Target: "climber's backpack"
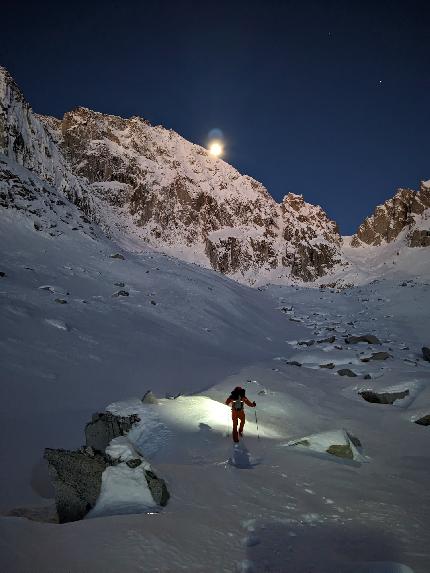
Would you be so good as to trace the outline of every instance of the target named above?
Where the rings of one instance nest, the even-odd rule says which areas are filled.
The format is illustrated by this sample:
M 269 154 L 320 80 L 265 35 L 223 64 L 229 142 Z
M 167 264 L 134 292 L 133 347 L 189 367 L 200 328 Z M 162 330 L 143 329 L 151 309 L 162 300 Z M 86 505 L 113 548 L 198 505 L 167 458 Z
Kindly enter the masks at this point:
M 243 401 L 239 398 L 237 398 L 237 399 L 233 401 L 233 409 L 236 411 L 242 411 L 244 407 L 244 405 Z

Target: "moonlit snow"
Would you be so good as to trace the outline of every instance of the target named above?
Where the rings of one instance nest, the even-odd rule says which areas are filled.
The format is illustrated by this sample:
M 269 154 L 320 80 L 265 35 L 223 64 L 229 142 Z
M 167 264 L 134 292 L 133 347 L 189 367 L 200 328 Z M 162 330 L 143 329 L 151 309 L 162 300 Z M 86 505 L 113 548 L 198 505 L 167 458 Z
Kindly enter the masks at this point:
M 429 345 L 430 303 L 430 268 L 412 257 L 378 279 L 361 271 L 362 286 L 338 290 L 273 285 L 254 290 L 213 272 L 155 252 L 131 252 L 83 225 L 77 232 L 65 226 L 56 238 L 34 230 L 25 213 L 4 211 L 0 229 L 0 316 L 2 379 L 0 404 L 2 447 L 0 542 L 0 570 L 9 573 L 28 571 L 84 572 L 187 571 L 224 572 L 428 573 L 430 564 L 429 507 L 430 429 L 414 421 L 430 413 L 430 364 L 422 359 L 421 346 Z M 93 412 L 106 410 L 123 415 L 137 413 L 141 420 L 126 437 L 113 440 L 107 451 L 123 463 L 139 453 L 167 483 L 171 497 L 165 509 L 155 506 L 141 472 L 122 463 L 104 471 L 100 499 L 85 520 L 61 525 L 47 521 L 52 512 L 52 491 L 42 458 L 44 447 L 78 448 L 83 442 L 83 428 Z M 231 414 L 223 402 L 235 385 L 245 386 L 249 399 L 257 401 L 257 410 L 247 409 L 244 440 L 235 448 L 230 436 Z M 365 390 L 387 394 L 408 390 L 408 394 L 390 404 L 369 403 L 359 393 Z M 346 343 L 347 335 L 376 335 L 382 344 Z M 159 399 L 157 404 L 142 404 L 141 398 L 150 388 Z M 65 203 L 60 215 L 79 216 L 75 206 Z M 340 369 L 351 369 L 356 377 L 338 375 Z M 371 359 L 377 352 L 387 352 L 386 360 Z M 363 270 L 365 254 L 362 248 L 359 262 Z M 130 296 L 112 296 L 124 289 Z

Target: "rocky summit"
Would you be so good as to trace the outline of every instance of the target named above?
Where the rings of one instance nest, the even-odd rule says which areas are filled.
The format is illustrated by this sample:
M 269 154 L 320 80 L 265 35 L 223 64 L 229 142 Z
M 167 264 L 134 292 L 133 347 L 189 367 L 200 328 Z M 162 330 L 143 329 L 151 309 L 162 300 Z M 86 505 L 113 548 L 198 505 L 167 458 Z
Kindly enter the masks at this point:
M 100 113 L 81 107 L 67 113 L 60 119 L 35 114 L 12 78 L 4 68 L 0 68 L 0 206 L 18 209 L 31 216 L 36 231 L 47 232 L 43 214 L 53 210 L 62 196 L 76 205 L 85 223 L 98 223 L 108 236 L 140 252 L 149 247 L 187 261 L 211 268 L 241 282 L 255 285 L 270 282 L 335 284 L 338 277 L 354 264 L 345 256 L 344 243 L 337 226 L 320 207 L 307 203 L 302 196 L 289 193 L 279 205 L 261 183 L 235 169 L 200 146 L 187 141 L 175 132 L 160 126 L 154 126 L 140 117 L 124 118 Z M 420 191 L 401 190 L 364 221 L 350 243 L 352 247 L 381 245 L 404 238 L 408 247 L 429 246 L 430 182 L 423 182 Z M 73 229 L 84 229 L 82 221 Z M 49 233 L 53 238 L 57 233 L 50 228 Z

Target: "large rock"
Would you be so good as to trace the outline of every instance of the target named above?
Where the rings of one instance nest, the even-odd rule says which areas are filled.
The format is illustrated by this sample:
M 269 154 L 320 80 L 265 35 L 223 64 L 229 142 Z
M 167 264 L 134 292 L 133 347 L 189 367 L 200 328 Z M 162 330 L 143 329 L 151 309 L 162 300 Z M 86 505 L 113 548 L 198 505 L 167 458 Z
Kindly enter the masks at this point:
M 355 344 L 361 342 L 366 342 L 369 344 L 381 344 L 381 342 L 376 336 L 369 334 L 365 335 L 357 336 L 349 336 L 345 338 L 345 343 L 348 344 Z
M 156 504 L 165 506 L 170 496 L 165 482 L 152 471 L 151 467 L 134 448 L 133 444 L 125 436 L 139 419 L 138 415 L 118 416 L 108 412 L 94 414 L 91 422 L 87 424 L 85 429 L 86 445 L 79 450 L 75 451 L 46 448 L 44 457 L 48 462 L 50 475 L 53 482 L 57 510 L 60 523 L 64 523 L 81 519 L 95 506 L 100 494 L 102 483 L 102 474 L 109 466 L 126 465 L 135 472 L 143 472 L 149 489 Z M 131 497 L 130 503 L 133 504 L 133 491 Z
M 372 403 L 387 404 L 393 404 L 397 400 L 402 399 L 409 395 L 409 391 L 407 388 L 406 390 L 397 392 L 376 392 L 369 390 L 359 392 L 363 399 L 367 401 Z
M 422 351 L 423 359 L 430 362 L 430 348 L 426 347 L 422 347 Z
M 362 358 L 361 359 L 362 362 L 368 362 L 371 360 L 375 360 L 380 361 L 385 360 L 391 357 L 391 355 L 387 352 L 377 352 L 368 357 Z
M 430 424 L 430 414 L 428 414 L 414 420 L 415 423 L 419 425 L 429 426 Z
M 49 464 L 49 468 L 55 491 L 55 496 L 57 511 L 60 523 L 81 520 L 95 504 L 100 493 L 102 474 L 108 465 L 103 455 L 97 454 L 91 455 L 91 450 L 75 451 L 46 448 L 44 455 Z
M 157 477 L 156 474 L 149 470 L 145 470 L 145 477 L 152 496 L 154 500 L 157 504 L 161 506 L 166 506 L 167 502 L 170 497 L 165 481 L 162 479 Z
M 87 424 L 85 428 L 86 446 L 92 448 L 96 451 L 104 453 L 106 448 L 113 438 L 127 434 L 134 424 L 139 421 L 139 417 L 135 415 L 124 417 L 117 416 L 109 412 L 97 413 L 92 415 L 92 421 Z
M 330 446 L 329 446 L 326 451 L 330 454 L 335 456 L 347 459 L 353 459 L 354 457 L 352 449 L 350 445 L 351 444 L 334 444 Z
M 371 355 L 370 360 L 385 360 L 391 357 L 391 355 L 387 352 L 376 352 Z
M 289 442 L 283 445 L 296 447 L 301 451 L 310 453 L 315 452 L 321 454 L 329 454 L 336 457 L 357 462 L 367 461 L 361 453 L 361 443 L 359 439 L 343 429 L 339 429 L 310 435 Z
M 352 370 L 348 368 L 343 368 L 345 369 L 339 369 L 337 372 L 338 375 L 343 376 L 352 377 L 356 377 L 357 375 Z

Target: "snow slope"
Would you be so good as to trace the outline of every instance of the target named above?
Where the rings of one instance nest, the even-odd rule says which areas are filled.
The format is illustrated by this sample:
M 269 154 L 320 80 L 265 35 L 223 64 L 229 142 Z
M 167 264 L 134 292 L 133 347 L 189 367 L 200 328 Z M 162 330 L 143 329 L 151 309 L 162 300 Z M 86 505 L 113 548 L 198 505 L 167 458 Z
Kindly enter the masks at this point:
M 430 468 L 427 427 L 412 423 L 416 416 L 430 412 L 430 365 L 419 358 L 421 345 L 428 345 L 429 283 L 427 278 L 401 279 L 400 275 L 358 288 L 337 291 L 275 286 L 260 290 L 244 287 L 217 273 L 148 251 L 139 255 L 124 251 L 79 217 L 79 211 L 67 201 L 50 209 L 51 202 L 38 205 L 38 231 L 28 210 L 7 209 L 1 212 L 0 324 L 3 384 L 0 403 L 2 447 L 1 504 L 4 513 L 27 514 L 49 503 L 50 491 L 40 460 L 44 447 L 78 447 L 83 441 L 83 427 L 93 411 L 140 412 L 143 425 L 131 437 L 160 476 L 166 479 L 172 496 L 165 509 L 130 515 L 105 516 L 62 525 L 6 516 L 0 518 L 0 569 L 9 573 L 28 571 L 84 572 L 145 571 L 280 571 L 332 573 L 386 572 L 425 573 L 430 569 L 428 472 Z M 222 403 L 236 384 L 245 385 L 249 397 L 257 401 L 258 427 L 253 412 L 248 410 L 244 443 L 235 451 L 227 435 L 230 413 Z M 324 451 L 327 440 L 345 440 L 345 431 L 362 442 L 355 459 L 338 458 Z M 357 395 L 362 390 L 388 391 L 409 388 L 409 397 L 392 405 L 370 404 Z M 158 395 L 183 393 L 177 400 L 162 400 L 159 405 L 143 406 L 138 399 L 150 388 Z M 382 345 L 346 345 L 345 335 L 376 333 Z M 121 514 L 125 499 L 116 475 L 106 480 Z M 361 362 L 382 349 L 390 354 L 388 360 Z M 311 447 L 285 447 L 286 443 L 312 437 Z M 144 490 L 135 500 L 135 512 L 141 511 L 147 501 Z M 336 371 L 346 366 L 357 373 L 355 379 L 338 375 Z M 51 236 L 49 221 L 62 223 L 59 235 Z M 306 345 L 298 343 L 332 336 L 337 340 Z M 34 177 L 29 172 L 15 170 L 16 178 Z M 318 366 L 329 361 L 340 365 L 330 370 Z M 130 296 L 112 296 L 125 289 Z M 302 367 L 287 364 L 294 358 Z

